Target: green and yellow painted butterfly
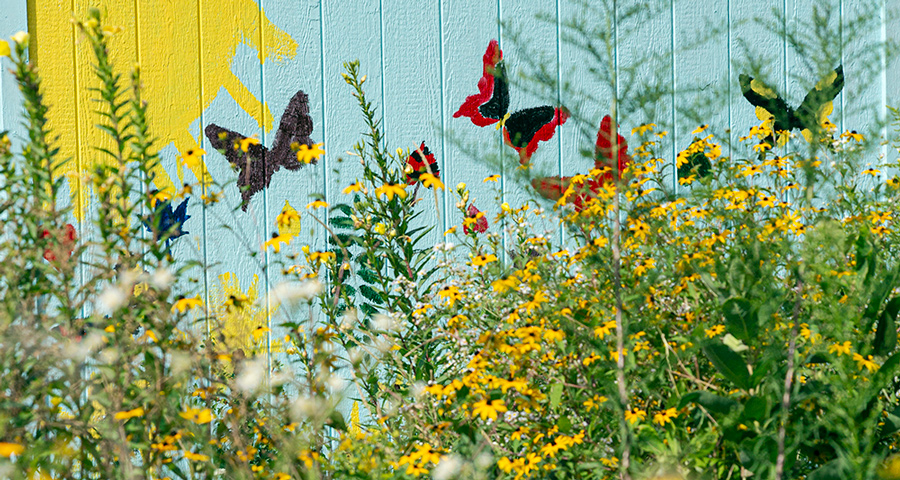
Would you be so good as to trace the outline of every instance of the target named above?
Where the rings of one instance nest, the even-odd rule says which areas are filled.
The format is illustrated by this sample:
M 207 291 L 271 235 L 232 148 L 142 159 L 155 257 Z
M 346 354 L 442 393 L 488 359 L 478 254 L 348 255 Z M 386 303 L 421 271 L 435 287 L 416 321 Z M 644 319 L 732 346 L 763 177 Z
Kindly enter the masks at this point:
M 771 127 L 778 139 L 778 144 L 782 146 L 787 139 L 787 135 L 778 133 L 800 129 L 806 141 L 812 141 L 813 133 L 821 129 L 827 130 L 829 125 L 828 116 L 833 110 L 833 101 L 844 86 L 843 66 L 839 66 L 819 81 L 813 89 L 809 91 L 798 108 L 793 109 L 769 87 L 759 80 L 744 74 L 740 75 L 739 79 L 743 96 L 756 108 L 756 116 L 763 122 L 772 121 Z M 771 145 L 775 146 L 774 137 L 765 140 Z

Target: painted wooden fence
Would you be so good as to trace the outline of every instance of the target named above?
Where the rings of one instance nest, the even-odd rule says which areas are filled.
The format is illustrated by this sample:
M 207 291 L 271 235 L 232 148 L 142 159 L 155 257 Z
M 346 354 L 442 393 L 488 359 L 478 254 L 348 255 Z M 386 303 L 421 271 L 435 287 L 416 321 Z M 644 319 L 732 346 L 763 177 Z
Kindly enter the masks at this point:
M 444 131 L 489 145 L 492 152 L 504 152 L 511 168 L 517 164 L 515 154 L 501 145 L 495 128 L 481 128 L 453 115 L 467 96 L 476 93 L 485 49 L 491 39 L 499 39 L 509 72 L 542 73 L 558 84 L 542 89 L 513 88 L 510 110 L 555 102 L 567 106 L 584 121 L 570 120 L 536 151 L 531 163 L 551 175 L 586 172 L 591 163 L 578 152 L 591 144 L 601 117 L 610 110 L 610 90 L 590 71 L 604 66 L 571 42 L 573 21 L 601 30 L 615 28 L 614 60 L 622 69 L 640 62 L 634 76 L 619 76 L 619 93 L 650 91 L 654 86 L 673 88 L 654 103 L 652 117 L 623 103 L 622 132 L 651 119 L 670 132 L 663 143 L 671 158 L 691 141 L 691 133 L 702 120 L 722 129 L 729 126 L 734 137 L 758 122 L 753 107 L 741 97 L 737 77 L 750 58 L 757 61 L 773 85 L 795 105 L 817 79 L 780 33 L 803 33 L 820 0 L 665 0 L 661 3 L 618 1 L 612 18 L 599 14 L 613 0 L 177 0 L 3 0 L 0 10 L 0 38 L 27 29 L 34 39 L 32 53 L 44 77 L 54 132 L 60 136 L 61 154 L 72 159 L 64 167 L 81 237 L 95 235 L 82 218 L 91 211 L 92 194 L 86 176 L 99 157 L 91 147 L 102 142 L 86 89 L 92 85 L 88 49 L 80 43 L 70 19 L 84 16 L 89 6 L 101 6 L 108 14 L 108 23 L 124 28 L 112 39 L 113 59 L 124 68 L 140 63 L 163 160 L 156 187 L 174 189 L 203 176 L 200 167 L 180 164 L 177 158 L 196 148 L 206 149 L 205 165 L 213 181 L 230 184 L 223 202 L 206 207 L 195 197 L 187 205 L 186 235 L 175 242 L 172 254 L 182 259 L 199 259 L 213 266 L 201 283 L 206 302 L 214 310 L 231 293 L 260 295 L 278 282 L 279 273 L 261 268 L 271 257 L 249 257 L 276 229 L 275 218 L 285 207 L 301 211 L 301 236 L 289 248 L 307 244 L 323 250 L 326 236 L 304 209 L 311 193 L 324 193 L 330 202 L 345 200 L 340 191 L 353 180 L 358 166 L 345 154 L 361 136 L 363 121 L 341 75 L 343 60 L 360 59 L 368 93 L 381 110 L 389 148 L 416 148 L 423 140 L 437 157 L 445 185 L 467 182 L 490 216 L 496 189 L 511 205 L 524 200 L 530 192 L 510 181 L 484 185 L 482 178 L 499 172 L 465 153 Z M 899 1 L 833 1 L 831 55 L 845 66 L 846 84 L 831 119 L 842 130 L 871 128 L 886 104 L 900 104 L 900 67 L 880 58 L 879 43 L 900 40 Z M 212 124 L 255 137 L 270 147 L 287 104 L 300 89 L 307 94 L 313 126 L 311 140 L 325 143 L 325 161 L 296 170 L 275 171 L 270 186 L 253 196 L 246 211 L 233 209 L 242 202 L 229 161 L 212 149 L 203 129 Z M 18 97 L 8 72 L 0 75 L 0 128 L 18 132 Z M 446 190 L 432 214 L 441 221 L 437 233 L 462 220 Z M 856 37 L 849 38 L 858 14 L 871 6 L 874 17 Z M 704 101 L 714 101 L 709 115 L 697 120 L 683 111 Z M 266 311 L 242 312 L 243 328 L 266 321 Z M 873 76 L 862 73 L 873 58 L 878 69 Z M 874 111 L 856 111 L 851 105 L 873 104 Z

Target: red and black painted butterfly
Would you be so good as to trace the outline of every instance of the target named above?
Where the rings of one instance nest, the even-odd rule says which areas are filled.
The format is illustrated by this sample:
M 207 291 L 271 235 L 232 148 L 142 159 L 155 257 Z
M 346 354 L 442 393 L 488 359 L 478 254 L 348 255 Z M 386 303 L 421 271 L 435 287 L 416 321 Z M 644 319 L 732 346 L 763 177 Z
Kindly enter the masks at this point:
M 246 142 L 249 137 L 211 123 L 204 131 L 214 149 L 221 151 L 233 167 L 239 170 L 237 183 L 242 195 L 242 210 L 246 211 L 253 195 L 269 186 L 273 174 L 280 168 L 294 171 L 305 165 L 298 160 L 294 149 L 301 145 L 314 146 L 310 136 L 313 130 L 313 122 L 309 112 L 308 96 L 302 91 L 298 91 L 291 99 L 283 113 L 271 150 L 258 143 Z
M 627 152 L 628 146 L 624 137 L 618 133 L 615 148 L 612 142 L 612 118 L 607 115 L 602 119 L 596 142 L 594 158 L 594 168 L 608 170 L 599 177 L 585 180 L 580 191 L 569 202 L 575 207 L 576 211 L 581 211 L 591 195 L 596 196 L 604 184 L 620 180 L 622 173 L 632 160 Z M 557 200 L 561 198 L 571 182 L 573 177 L 563 177 L 555 176 L 532 179 L 532 185 L 543 197 L 553 200 Z M 613 161 L 613 157 L 617 157 L 617 161 Z
M 548 106 L 540 106 L 509 113 L 509 88 L 498 40 L 491 40 L 483 57 L 483 77 L 478 81 L 479 94 L 468 96 L 458 111 L 454 113 L 454 118 L 465 116 L 470 118 L 475 125 L 482 127 L 501 122 L 503 129 L 505 142 L 516 150 L 520 157 L 520 163 L 527 164 L 538 147 L 538 142 L 551 140 L 558 125 L 562 125 L 570 115 L 564 108 Z
M 433 155 L 423 141 L 418 149 L 412 152 L 407 161 L 406 174 L 406 180 L 409 185 L 413 185 L 418 182 L 421 176 L 426 173 L 430 173 L 439 179 L 440 173 L 438 164 L 434 154 Z

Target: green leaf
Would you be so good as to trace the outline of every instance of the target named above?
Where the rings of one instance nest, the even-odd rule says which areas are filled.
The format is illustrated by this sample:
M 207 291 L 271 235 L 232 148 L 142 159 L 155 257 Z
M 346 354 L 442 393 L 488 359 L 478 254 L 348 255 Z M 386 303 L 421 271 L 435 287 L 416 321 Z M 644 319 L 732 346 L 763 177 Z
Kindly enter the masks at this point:
M 698 404 L 707 410 L 713 413 L 726 414 L 739 407 L 739 403 L 734 400 L 711 393 L 707 391 L 695 391 L 687 394 L 682 397 L 679 403 L 679 409 L 690 403 Z
M 554 383 L 551 387 L 549 396 L 551 408 L 556 409 L 560 405 L 563 391 L 563 387 L 561 383 Z
M 891 351 L 897 346 L 897 337 L 896 320 L 898 312 L 900 312 L 900 297 L 895 297 L 889 301 L 880 315 L 873 344 L 874 353 L 880 355 Z
M 367 285 L 359 285 L 359 291 L 364 297 L 377 305 L 383 305 L 384 301 L 378 293 L 373 289 Z
M 754 340 L 758 335 L 759 329 L 759 320 L 749 301 L 743 298 L 731 298 L 725 302 L 722 306 L 723 313 L 726 321 L 727 331 L 737 338 L 746 341 Z
M 332 427 L 340 431 L 347 431 L 347 426 L 345 420 L 343 416 L 339 410 L 333 410 L 329 417 L 329 422 Z
M 808 480 L 844 480 L 845 478 L 849 478 L 847 470 L 842 459 L 839 458 L 826 463 L 817 469 L 810 473 L 807 477 Z
M 750 374 L 747 365 L 742 356 L 732 350 L 723 344 L 717 343 L 710 343 L 703 349 L 707 356 L 719 372 L 727 379 L 733 383 L 739 388 L 746 390 L 751 389 Z

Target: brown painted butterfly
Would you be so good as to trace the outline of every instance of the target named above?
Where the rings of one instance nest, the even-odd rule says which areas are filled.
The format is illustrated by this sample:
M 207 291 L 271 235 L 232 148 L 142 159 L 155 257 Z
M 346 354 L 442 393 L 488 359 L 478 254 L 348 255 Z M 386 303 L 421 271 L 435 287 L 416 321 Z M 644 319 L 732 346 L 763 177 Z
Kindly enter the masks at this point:
M 300 169 L 305 164 L 298 161 L 295 150 L 300 145 L 314 146 L 310 136 L 313 130 L 313 122 L 309 112 L 308 96 L 302 91 L 298 91 L 291 99 L 283 114 L 271 149 L 252 141 L 252 138 L 214 124 L 207 125 L 205 133 L 213 147 L 223 153 L 232 166 L 240 171 L 236 182 L 242 196 L 242 210 L 246 211 L 253 195 L 269 186 L 273 173 L 282 167 L 291 171 Z

